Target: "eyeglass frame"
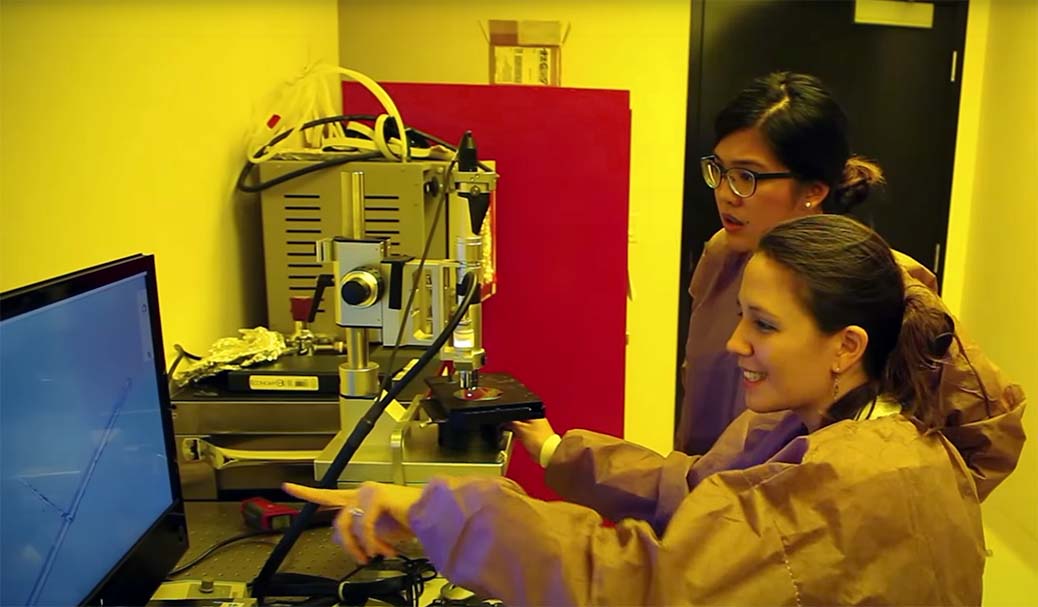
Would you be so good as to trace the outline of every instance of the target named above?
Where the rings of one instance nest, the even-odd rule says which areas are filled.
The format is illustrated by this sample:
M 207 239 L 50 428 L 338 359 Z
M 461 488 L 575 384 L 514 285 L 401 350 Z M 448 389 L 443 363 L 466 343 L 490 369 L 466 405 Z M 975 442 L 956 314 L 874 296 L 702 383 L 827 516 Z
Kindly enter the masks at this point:
M 732 193 L 741 198 L 748 198 L 753 196 L 756 192 L 758 181 L 782 178 L 796 178 L 795 174 L 789 171 L 781 172 L 757 172 L 749 169 L 738 167 L 725 167 L 720 162 L 716 154 L 710 154 L 700 158 L 700 163 L 701 173 L 707 186 L 712 190 L 716 190 L 721 184 L 721 180 L 726 180 Z M 731 171 L 742 171 L 749 174 L 753 177 L 753 188 L 750 193 L 744 195 L 737 192 L 728 176 Z M 706 170 L 706 166 L 708 162 L 715 164 L 720 170 L 720 176 L 716 185 L 711 185 L 707 179 Z

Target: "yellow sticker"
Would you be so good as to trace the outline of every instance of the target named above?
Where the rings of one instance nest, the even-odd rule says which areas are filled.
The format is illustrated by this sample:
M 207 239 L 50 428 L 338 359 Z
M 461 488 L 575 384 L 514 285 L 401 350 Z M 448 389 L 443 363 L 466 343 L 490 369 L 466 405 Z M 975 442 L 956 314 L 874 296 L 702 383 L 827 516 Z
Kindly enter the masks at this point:
M 266 375 L 251 375 L 249 378 L 249 388 L 255 390 L 284 390 L 307 391 L 314 391 L 318 390 L 318 377 L 314 376 L 288 376 Z

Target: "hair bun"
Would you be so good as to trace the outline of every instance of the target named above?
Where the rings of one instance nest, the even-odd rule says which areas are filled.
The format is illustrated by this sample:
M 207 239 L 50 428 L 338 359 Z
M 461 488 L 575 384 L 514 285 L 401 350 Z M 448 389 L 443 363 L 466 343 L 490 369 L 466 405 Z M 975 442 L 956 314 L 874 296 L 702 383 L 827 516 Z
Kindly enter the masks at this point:
M 874 162 L 858 155 L 853 155 L 845 162 L 841 181 L 830 198 L 834 208 L 827 209 L 828 212 L 842 214 L 847 212 L 865 200 L 873 188 L 884 183 L 885 179 L 881 168 Z

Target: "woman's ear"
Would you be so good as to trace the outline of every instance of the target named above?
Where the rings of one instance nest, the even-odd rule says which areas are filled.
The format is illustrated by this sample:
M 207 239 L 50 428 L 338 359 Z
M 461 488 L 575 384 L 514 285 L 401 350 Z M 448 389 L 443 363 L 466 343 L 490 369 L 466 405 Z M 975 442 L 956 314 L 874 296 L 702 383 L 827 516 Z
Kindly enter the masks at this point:
M 842 370 L 847 370 L 860 361 L 864 355 L 868 344 L 868 335 L 864 329 L 856 325 L 851 325 L 841 330 L 837 335 L 838 343 L 832 371 L 838 373 Z
M 823 182 L 819 181 L 813 181 L 803 184 L 800 198 L 802 207 L 806 209 L 821 209 L 822 202 L 824 201 L 830 190 L 829 186 Z

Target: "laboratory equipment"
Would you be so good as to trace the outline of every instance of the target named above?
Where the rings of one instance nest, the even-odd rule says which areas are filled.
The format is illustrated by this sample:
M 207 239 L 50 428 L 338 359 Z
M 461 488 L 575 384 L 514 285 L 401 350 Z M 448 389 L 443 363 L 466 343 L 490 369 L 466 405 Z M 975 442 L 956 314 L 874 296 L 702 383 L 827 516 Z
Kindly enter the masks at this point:
M 260 165 L 266 261 L 271 327 L 293 334 L 335 335 L 346 347 L 345 363 L 338 366 L 338 423 L 328 424 L 329 401 L 323 390 L 295 390 L 289 395 L 283 385 L 300 384 L 301 368 L 295 376 L 276 377 L 282 384 L 276 394 L 225 395 L 211 389 L 185 389 L 178 394 L 178 438 L 188 496 L 204 499 L 240 497 L 240 492 L 275 489 L 282 480 L 299 481 L 300 466 L 313 463 L 311 479 L 321 477 L 378 395 L 411 368 L 406 363 L 413 354 L 430 348 L 468 289 L 473 290 L 472 302 L 440 351 L 434 353 L 454 372 L 457 389 L 475 394 L 486 355 L 482 345 L 482 301 L 494 293 L 493 193 L 498 175 L 479 160 L 473 135 L 465 135 L 451 161 L 352 161 L 301 174 L 300 166 L 326 166 L 338 153 L 309 152 L 309 160 L 283 159 L 278 154 Z M 390 403 L 338 481 L 343 487 L 370 480 L 420 485 L 436 474 L 505 474 L 511 445 L 500 411 L 476 425 L 486 393 L 467 407 L 467 427 L 474 434 L 489 438 L 463 447 L 456 422 L 445 431 L 447 418 L 431 420 L 413 386 L 405 393 L 410 400 Z M 513 408 L 510 420 L 544 416 L 539 401 L 536 407 Z M 309 307 L 295 299 L 294 313 L 278 327 L 277 308 L 293 313 L 291 297 L 311 297 Z M 251 387 L 271 371 L 243 369 Z M 328 355 L 297 356 L 297 363 L 317 366 Z M 322 309 L 333 329 L 321 328 Z M 387 204 L 396 204 L 395 217 L 387 217 Z M 368 186 L 372 177 L 381 189 L 373 194 Z M 409 193 L 387 195 L 388 187 Z
M 480 390 L 480 372 L 487 360 L 482 341 L 482 302 L 495 293 L 494 193 L 498 177 L 490 162 L 479 161 L 473 136 L 468 132 L 456 147 L 413 129 L 405 129 L 392 100 L 383 100 L 388 116 L 323 116 L 306 122 L 285 120 L 248 159 L 237 184 L 240 190 L 260 193 L 269 324 L 296 345 L 293 360 L 277 368 L 236 371 L 237 383 L 249 393 L 229 394 L 215 389 L 191 387 L 176 393 L 178 439 L 186 492 L 201 499 L 240 498 L 232 493 L 276 489 L 281 480 L 299 481 L 300 467 L 312 464 L 310 481 L 321 478 L 373 403 L 409 376 L 410 360 L 431 350 L 467 402 L 465 420 L 477 420 L 494 388 Z M 511 434 L 500 432 L 500 407 L 481 424 L 468 424 L 474 434 L 494 437 L 463 447 L 457 436 L 444 442 L 441 435 L 452 415 L 432 419 L 428 411 L 449 409 L 451 405 L 424 408 L 421 380 L 403 388 L 399 401 L 389 402 L 337 481 L 341 487 L 372 480 L 420 485 L 436 474 L 505 474 L 511 447 Z M 347 356 L 338 369 L 335 397 L 327 394 L 328 383 L 309 370 L 320 368 L 327 374 L 327 354 L 311 353 L 310 344 L 330 339 L 342 344 Z M 539 401 L 532 407 L 510 409 L 515 418 L 543 416 Z M 434 345 L 465 300 L 465 310 L 445 341 Z M 308 146 L 283 148 L 296 135 Z M 438 372 L 418 367 L 417 379 Z M 385 92 L 368 81 L 377 98 Z M 374 130 L 358 121 L 374 120 Z

